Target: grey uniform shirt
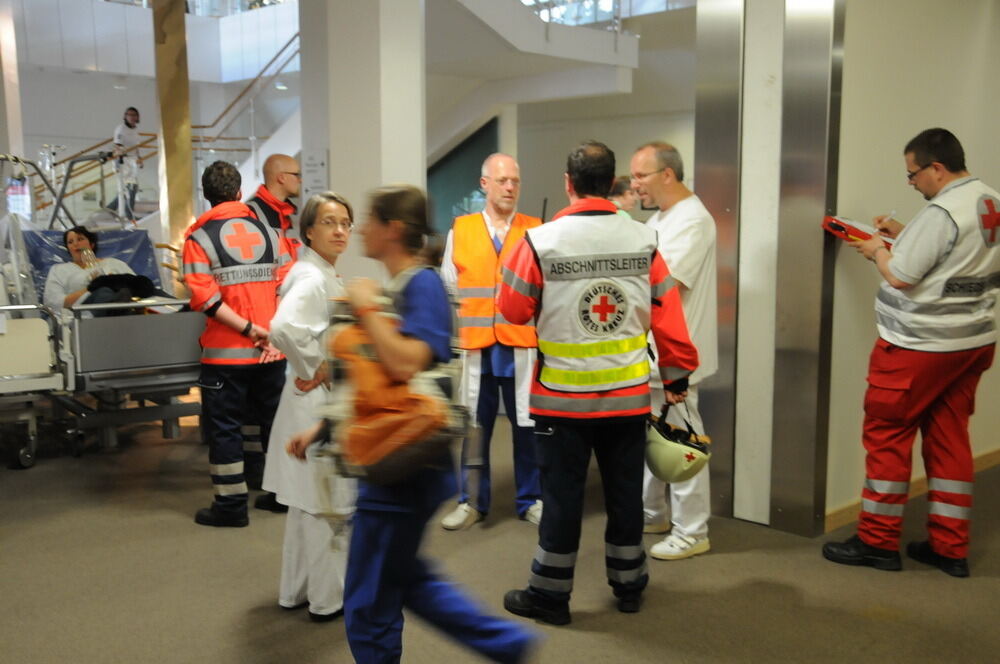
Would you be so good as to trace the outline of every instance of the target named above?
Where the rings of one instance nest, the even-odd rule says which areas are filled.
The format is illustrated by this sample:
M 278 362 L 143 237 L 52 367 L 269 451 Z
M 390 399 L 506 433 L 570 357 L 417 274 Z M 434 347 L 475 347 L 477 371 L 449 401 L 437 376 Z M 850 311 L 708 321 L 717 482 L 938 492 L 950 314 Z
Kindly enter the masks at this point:
M 958 237 L 958 227 L 946 210 L 932 203 L 921 210 L 900 233 L 892 249 L 892 258 L 889 264 L 889 271 L 898 279 L 911 285 L 920 282 L 927 274 L 950 254 Z M 938 195 L 971 179 L 972 176 L 953 181 L 941 190 Z

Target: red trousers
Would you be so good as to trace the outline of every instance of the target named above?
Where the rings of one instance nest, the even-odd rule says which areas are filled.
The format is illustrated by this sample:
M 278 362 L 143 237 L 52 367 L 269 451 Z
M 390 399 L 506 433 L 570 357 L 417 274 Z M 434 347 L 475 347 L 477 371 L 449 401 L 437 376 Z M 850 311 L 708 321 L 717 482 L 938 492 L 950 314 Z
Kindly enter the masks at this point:
M 908 495 L 914 438 L 918 430 L 922 433 L 922 453 L 928 480 L 929 496 L 927 527 L 931 546 L 937 554 L 962 559 L 967 555 L 974 472 L 968 429 L 969 416 L 974 412 L 975 391 L 982 373 L 992 365 L 994 345 L 969 350 L 939 353 L 904 349 L 879 338 L 871 354 L 864 408 L 863 440 L 866 451 L 866 475 L 858 533 L 863 542 L 879 548 L 898 550 L 904 508 Z

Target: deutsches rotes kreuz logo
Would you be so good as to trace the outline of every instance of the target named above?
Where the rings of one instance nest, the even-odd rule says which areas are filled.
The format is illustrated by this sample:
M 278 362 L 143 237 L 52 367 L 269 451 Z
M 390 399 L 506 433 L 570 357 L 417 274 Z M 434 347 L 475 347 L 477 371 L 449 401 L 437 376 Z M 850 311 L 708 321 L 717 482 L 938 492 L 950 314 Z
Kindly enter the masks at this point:
M 586 290 L 579 300 L 578 313 L 578 319 L 585 332 L 592 336 L 601 337 L 611 335 L 620 327 L 626 319 L 628 304 L 623 291 L 612 282 L 598 282 Z

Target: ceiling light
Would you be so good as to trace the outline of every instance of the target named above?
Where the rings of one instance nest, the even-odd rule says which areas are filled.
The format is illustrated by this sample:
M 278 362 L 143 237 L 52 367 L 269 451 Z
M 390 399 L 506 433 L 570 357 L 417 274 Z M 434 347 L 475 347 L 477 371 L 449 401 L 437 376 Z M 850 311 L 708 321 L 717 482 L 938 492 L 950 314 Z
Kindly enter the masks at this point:
M 280 91 L 284 91 L 288 90 L 288 86 L 284 83 L 281 81 L 276 81 L 274 85 L 275 89 Z

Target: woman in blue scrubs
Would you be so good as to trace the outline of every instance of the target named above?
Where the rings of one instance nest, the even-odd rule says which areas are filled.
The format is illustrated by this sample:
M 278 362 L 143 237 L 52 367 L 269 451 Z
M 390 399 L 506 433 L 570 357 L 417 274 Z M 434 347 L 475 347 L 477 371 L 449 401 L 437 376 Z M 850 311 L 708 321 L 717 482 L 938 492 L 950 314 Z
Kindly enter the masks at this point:
M 489 615 L 454 583 L 438 576 L 418 553 L 426 525 L 441 503 L 457 493 L 451 456 L 446 452 L 438 462 L 422 468 L 395 485 L 377 486 L 360 481 L 346 576 L 345 613 L 348 640 L 356 661 L 362 664 L 400 662 L 404 606 L 461 643 L 497 662 L 523 662 L 538 637 L 521 625 Z M 346 292 L 353 308 L 370 337 L 380 361 L 393 379 L 404 382 L 433 363 L 450 360 L 451 310 L 444 286 L 434 269 L 418 269 L 394 299 L 402 323 L 398 327 L 378 312 L 376 300 L 381 291 L 375 282 L 365 279 L 351 280 Z M 422 266 L 419 253 L 429 232 L 426 197 L 417 187 L 382 187 L 371 194 L 369 214 L 360 229 L 367 256 L 381 261 L 393 277 Z

